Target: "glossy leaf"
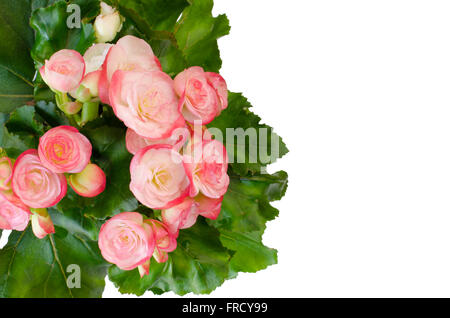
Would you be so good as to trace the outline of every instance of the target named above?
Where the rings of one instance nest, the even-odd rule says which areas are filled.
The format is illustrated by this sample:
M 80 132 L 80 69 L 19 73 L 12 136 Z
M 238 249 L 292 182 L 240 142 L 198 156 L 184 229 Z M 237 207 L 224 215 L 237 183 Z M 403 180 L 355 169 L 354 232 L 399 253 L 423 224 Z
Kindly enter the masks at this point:
M 247 177 L 240 177 L 232 175 L 230 185 L 223 201 L 221 213 L 218 219 L 212 223 L 219 229 L 224 229 L 242 233 L 246 233 L 264 230 L 266 222 L 275 219 L 279 211 L 270 205 L 271 201 L 278 200 L 283 196 L 287 188 L 287 175 L 283 170 L 273 175 L 259 175 Z
M 7 116 L 3 114 L 1 122 L 3 122 L 0 132 L 0 147 L 4 149 L 10 157 L 15 158 L 19 156 L 22 152 L 32 148 L 36 149 L 37 148 L 40 136 L 44 133 L 44 124 L 42 119 L 35 111 L 34 107 L 30 106 L 23 106 L 16 109 L 14 112 Z
M 220 230 L 220 238 L 223 245 L 231 250 L 236 251 L 230 262 L 230 268 L 234 273 L 243 272 L 256 272 L 266 268 L 266 267 L 277 263 L 277 250 L 269 248 L 263 245 L 262 240 L 262 233 L 258 232 L 242 233 L 225 230 Z
M 259 116 L 251 112 L 251 105 L 243 95 L 238 93 L 229 93 L 229 106 L 207 127 L 219 129 L 223 137 L 223 141 L 226 146 L 233 172 L 242 176 L 246 176 L 249 174 L 260 173 L 265 170 L 265 166 L 274 162 L 279 158 L 283 157 L 288 151 L 287 147 L 278 135 L 276 135 L 271 127 L 262 123 Z
M 125 129 L 122 127 L 115 127 L 107 125 L 103 125 L 95 128 L 87 128 L 82 130 L 82 133 L 86 135 L 90 140 L 93 146 L 94 152 L 92 161 L 100 166 L 104 171 L 107 177 L 107 183 L 105 191 L 97 197 L 90 199 L 86 199 L 87 205 L 84 214 L 103 219 L 125 211 L 133 211 L 138 208 L 138 203 L 129 189 L 130 179 L 130 175 L 129 168 L 132 156 L 126 149 L 125 140 Z
M 32 14 L 30 23 L 32 27 L 36 32 L 36 38 L 32 49 L 31 54 L 36 63 L 38 69 L 46 60 L 50 58 L 52 54 L 62 49 L 72 49 L 76 50 L 82 54 L 94 43 L 95 39 L 94 31 L 92 25 L 81 21 L 81 28 L 69 28 L 67 22 L 70 15 L 67 11 L 67 3 L 64 1 L 59 1 L 50 6 L 37 9 Z
M 86 240 L 75 234 L 73 235 L 62 228 L 56 228 L 56 234 L 40 239 L 35 238 L 30 226 L 23 232 L 13 231 L 9 238 L 8 243 L 0 252 L 0 297 L 35 298 L 47 297 L 52 298 L 93 297 L 101 297 L 105 284 L 104 280 L 108 266 L 100 256 L 96 242 Z M 69 288 L 68 281 L 73 283 L 73 277 L 70 277 L 72 264 L 79 267 L 81 276 L 81 283 L 80 288 Z
M 25 0 L 0 0 L 0 100 L 0 112 L 9 112 L 33 99 L 33 86 L 32 81 L 34 74 L 34 68 L 32 59 L 30 57 L 29 53 L 33 43 L 33 34 L 32 30 L 29 26 L 28 21 L 31 11 L 29 1 Z
M 235 252 L 232 257 L 230 264 L 230 268 L 232 272 L 255 272 L 263 269 L 277 262 L 277 251 L 266 247 L 262 242 L 262 235 L 266 227 L 267 222 L 274 219 L 278 214 L 278 210 L 270 205 L 271 201 L 279 200 L 284 195 L 287 188 L 287 175 L 284 170 L 272 175 L 256 175 L 249 177 L 239 177 L 232 174 L 230 186 L 222 204 L 222 209 L 218 219 L 214 221 L 210 221 L 210 224 L 217 228 L 220 233 L 220 240 L 225 247 Z

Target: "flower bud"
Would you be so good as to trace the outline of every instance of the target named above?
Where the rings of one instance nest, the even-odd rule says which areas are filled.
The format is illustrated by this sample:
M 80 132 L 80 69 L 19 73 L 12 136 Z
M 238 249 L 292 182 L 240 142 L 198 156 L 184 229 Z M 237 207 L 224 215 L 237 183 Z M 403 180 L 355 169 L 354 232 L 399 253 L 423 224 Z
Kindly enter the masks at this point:
M 98 89 L 99 79 L 102 71 L 95 71 L 86 75 L 78 88 L 70 93 L 72 97 L 79 101 L 83 103 L 91 101 L 94 98 L 98 97 Z
M 82 104 L 78 102 L 69 102 L 65 104 L 64 103 L 63 109 L 65 114 L 69 115 L 73 115 L 79 113 L 83 105 L 84 104 Z
M 104 191 L 106 184 L 106 178 L 105 174 L 100 167 L 94 164 L 88 164 L 82 172 L 75 174 L 69 175 L 69 183 L 72 188 L 75 192 L 81 196 L 86 197 L 94 197 L 98 195 Z
M 105 3 L 101 1 L 101 13 L 96 19 L 94 23 L 94 28 L 98 43 L 103 43 L 113 41 L 117 34 L 121 29 L 122 27 L 122 19 L 119 14 L 116 10 Z
M 52 55 L 50 59 L 45 61 L 45 65 L 40 70 L 40 74 L 47 85 L 53 90 L 58 92 L 67 93 L 77 88 L 79 85 L 85 73 L 85 63 L 83 58 L 77 51 L 64 49 L 59 51 Z
M 31 220 L 32 228 L 33 232 L 37 238 L 41 239 L 43 238 L 49 234 L 55 233 L 54 225 L 49 214 L 48 213 L 47 209 L 31 209 L 32 214 L 31 216 Z

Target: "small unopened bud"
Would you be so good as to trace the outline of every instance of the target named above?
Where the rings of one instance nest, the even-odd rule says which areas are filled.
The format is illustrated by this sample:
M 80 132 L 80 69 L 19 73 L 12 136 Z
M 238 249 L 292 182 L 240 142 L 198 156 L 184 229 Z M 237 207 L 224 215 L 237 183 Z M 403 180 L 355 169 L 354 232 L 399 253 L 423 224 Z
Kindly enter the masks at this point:
M 102 43 L 110 42 L 116 37 L 117 33 L 121 30 L 122 26 L 122 18 L 116 10 L 105 3 L 101 1 L 101 13 L 96 19 L 94 23 L 94 28 L 97 39 L 97 42 Z
M 77 114 L 81 109 L 83 105 L 81 103 L 77 102 L 69 102 L 63 105 L 64 114 L 65 113 L 71 115 Z
M 105 174 L 100 167 L 94 164 L 88 164 L 82 172 L 75 174 L 70 175 L 68 179 L 70 185 L 75 192 L 79 195 L 85 197 L 94 197 L 98 195 L 104 191 L 106 184 L 106 178 Z
M 85 76 L 80 85 L 76 90 L 70 92 L 70 95 L 78 101 L 82 103 L 90 102 L 98 96 L 98 87 L 101 71 L 96 71 L 89 73 Z
M 31 214 L 31 219 L 32 229 L 34 234 L 37 238 L 41 239 L 48 235 L 48 234 L 55 233 L 54 225 L 49 214 L 48 213 L 47 209 L 31 209 L 32 215 Z

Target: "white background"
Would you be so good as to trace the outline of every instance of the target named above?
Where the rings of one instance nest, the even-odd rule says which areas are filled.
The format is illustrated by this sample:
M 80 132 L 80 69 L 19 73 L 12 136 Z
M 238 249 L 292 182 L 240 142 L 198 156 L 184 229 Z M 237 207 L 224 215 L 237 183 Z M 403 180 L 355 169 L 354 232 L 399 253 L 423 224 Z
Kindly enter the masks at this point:
M 289 172 L 289 187 L 286 197 L 275 205 L 280 209 L 280 217 L 269 224 L 264 239 L 265 245 L 279 249 L 279 264 L 256 274 L 241 274 L 212 293 L 213 297 L 335 297 L 450 296 L 450 1 L 377 0 L 372 1 L 216 0 L 214 13 L 227 13 L 232 27 L 231 35 L 219 41 L 224 63 L 222 73 L 227 80 L 231 91 L 244 92 L 254 106 L 254 110 L 283 137 L 292 152 L 270 168 L 271 172 L 282 169 Z M 109 285 L 104 296 L 120 295 Z
M 222 74 L 227 80 L 231 91 L 244 92 L 254 106 L 254 110 L 283 137 L 292 152 L 270 168 L 271 173 L 281 168 L 289 172 L 289 187 L 286 197 L 275 205 L 280 209 L 280 217 L 269 224 L 264 239 L 265 244 L 279 250 L 279 264 L 256 274 L 241 274 L 212 293 L 212 297 L 335 297 L 450 296 L 450 1 L 381 0 L 329 1 L 270 0 L 216 0 L 214 13 L 227 13 L 232 27 L 231 35 L 219 41 L 224 62 Z M 104 297 L 121 296 L 109 282 Z

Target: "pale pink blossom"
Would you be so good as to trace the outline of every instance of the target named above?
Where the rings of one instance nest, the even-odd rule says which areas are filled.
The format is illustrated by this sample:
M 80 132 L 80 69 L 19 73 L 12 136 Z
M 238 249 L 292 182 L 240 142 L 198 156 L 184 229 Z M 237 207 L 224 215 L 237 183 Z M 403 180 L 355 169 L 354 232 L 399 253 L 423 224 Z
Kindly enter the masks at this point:
M 223 77 L 219 74 L 217 73 L 207 72 L 206 74 L 208 81 L 208 82 L 215 90 L 217 94 L 219 100 L 219 104 L 222 111 L 228 107 L 228 88 L 226 82 Z
M 18 200 L 18 198 L 12 195 L 8 199 L 4 194 L 0 193 L 0 229 L 7 230 L 12 230 L 23 231 L 27 226 L 29 222 L 29 217 L 30 211 L 19 201 L 15 202 L 20 204 L 14 204 L 14 200 Z
M 89 163 L 92 152 L 92 146 L 89 140 L 75 128 L 71 126 L 60 126 L 51 129 L 40 138 L 38 151 L 40 159 L 43 165 L 55 173 L 78 173 L 84 170 L 88 163 Z
M 153 256 L 158 263 L 165 263 L 168 259 L 168 253 L 174 251 L 177 246 L 176 236 L 171 233 L 166 225 L 156 220 L 146 220 L 144 221 L 152 227 L 155 240 L 155 248 Z
M 40 69 L 40 73 L 43 79 L 50 88 L 63 93 L 67 93 L 77 88 L 82 80 L 85 72 L 85 63 L 83 58 L 77 51 L 64 49 L 52 55 L 50 59 L 45 61 L 45 65 Z
M 64 175 L 55 173 L 44 166 L 39 158 L 37 150 L 31 149 L 21 154 L 13 166 L 12 188 L 14 192 L 24 204 L 32 208 L 45 208 L 54 206 L 65 196 L 67 189 L 67 183 Z
M 164 144 L 172 145 L 177 152 L 181 149 L 188 139 L 190 134 L 188 128 L 184 127 L 181 127 L 174 130 L 169 138 L 163 139 L 156 139 L 156 140 L 143 137 L 139 135 L 132 129 L 128 128 L 126 134 L 126 145 L 127 149 L 130 153 L 134 155 L 142 149 L 146 147 L 151 145 Z
M 217 219 L 221 211 L 221 207 L 223 199 L 222 197 L 216 199 L 207 197 L 200 193 L 195 198 L 187 197 L 179 204 L 169 209 L 162 210 L 161 212 L 162 220 L 172 234 L 177 236 L 179 230 L 190 228 L 195 224 L 199 215 L 213 220 Z
M 161 65 L 158 60 L 149 44 L 145 41 L 133 36 L 129 35 L 123 37 L 117 41 L 116 45 L 110 48 L 102 68 L 102 73 L 99 84 L 99 97 L 103 103 L 110 104 L 109 97 L 109 86 L 115 72 L 119 70 L 128 71 L 138 71 L 142 72 L 149 71 L 161 70 Z
M 197 205 L 199 215 L 200 215 L 206 218 L 214 220 L 217 219 L 221 211 L 222 202 L 223 200 L 223 196 L 218 198 L 210 198 L 201 194 L 199 194 L 195 199 L 195 201 Z
M 184 156 L 185 167 L 191 182 L 190 195 L 191 197 L 195 197 L 200 192 L 208 197 L 217 199 L 223 196 L 227 191 L 229 183 L 229 177 L 227 173 L 228 165 L 228 158 L 226 150 L 224 146 L 220 141 L 214 140 L 205 140 L 194 144 L 192 153 L 189 153 Z
M 180 110 L 187 121 L 191 123 L 199 120 L 204 125 L 209 123 L 216 117 L 229 105 L 227 101 L 228 95 L 227 87 L 223 78 L 218 74 L 204 72 L 203 68 L 195 66 L 185 70 L 176 76 L 174 80 L 175 91 L 180 98 L 179 105 Z
M 86 197 L 93 197 L 97 196 L 103 192 L 106 186 L 106 178 L 105 174 L 101 168 L 96 165 L 92 163 L 87 165 L 83 171 L 79 173 L 70 175 L 68 179 L 69 184 L 75 192 L 81 196 Z
M 162 210 L 161 214 L 163 222 L 168 228 L 171 233 L 177 234 L 179 230 L 184 229 L 190 228 L 196 223 L 199 212 L 198 204 L 190 197 L 186 197 L 183 202 L 173 207 L 168 209 Z
M 169 145 L 153 145 L 145 148 L 138 152 L 132 160 L 130 166 L 131 178 L 130 189 L 138 200 L 143 204 L 154 209 L 168 209 L 182 202 L 184 198 L 188 195 L 190 183 L 183 164 L 181 155 L 177 152 Z
M 85 61 L 86 67 L 85 73 L 88 74 L 96 71 L 101 70 L 103 64 L 109 51 L 114 45 L 112 44 L 101 43 L 97 43 L 90 46 L 83 56 Z
M 146 263 L 151 257 L 155 248 L 155 238 L 152 228 L 149 224 L 145 223 L 142 215 L 135 212 L 124 212 L 113 217 L 104 224 L 101 228 L 99 236 L 99 247 L 103 256 L 107 261 L 116 265 L 123 270 L 131 270 Z
M 168 75 L 161 71 L 142 72 L 124 71 L 118 71 L 115 72 L 111 82 L 110 92 L 110 102 L 117 117 L 122 120 L 127 127 L 132 129 L 138 134 L 143 137 L 153 139 L 162 139 L 169 138 L 175 129 L 180 127 L 184 127 L 185 122 L 178 109 L 178 100 L 173 87 L 173 81 Z

